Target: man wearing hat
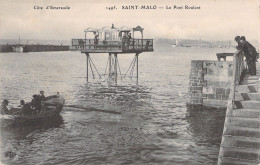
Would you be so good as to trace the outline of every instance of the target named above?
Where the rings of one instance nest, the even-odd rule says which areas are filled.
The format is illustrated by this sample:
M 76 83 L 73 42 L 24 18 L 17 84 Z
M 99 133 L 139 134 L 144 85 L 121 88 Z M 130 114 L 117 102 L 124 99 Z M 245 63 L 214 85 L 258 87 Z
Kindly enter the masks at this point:
M 41 101 L 45 101 L 46 99 L 46 97 L 44 95 L 44 91 L 40 91 L 40 99 Z
M 132 38 L 131 35 L 131 33 L 128 33 L 126 37 L 127 41 L 127 50 L 129 50 L 130 43 Z
M 253 46 L 247 41 L 246 40 L 244 36 L 241 36 L 240 39 L 241 44 L 242 48 L 242 50 L 245 56 L 247 61 L 248 69 L 250 75 L 256 75 L 256 69 L 257 53 L 255 47 Z
M 4 115 L 9 114 L 9 110 L 8 110 L 7 106 L 9 102 L 8 100 L 4 99 L 1 105 L 1 114 Z
M 234 40 L 236 41 L 238 45 L 236 47 L 237 50 L 241 50 L 242 48 L 242 46 L 240 40 L 240 36 L 236 36 Z

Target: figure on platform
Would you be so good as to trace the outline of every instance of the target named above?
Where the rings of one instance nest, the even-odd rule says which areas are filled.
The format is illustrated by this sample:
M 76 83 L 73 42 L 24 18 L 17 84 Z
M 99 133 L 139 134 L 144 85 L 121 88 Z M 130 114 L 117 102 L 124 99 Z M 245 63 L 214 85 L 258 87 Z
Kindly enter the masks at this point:
M 94 49 L 97 49 L 98 41 L 99 39 L 97 33 L 94 38 Z
M 80 49 L 84 49 L 85 42 L 81 39 L 79 41 L 79 47 Z
M 8 100 L 4 99 L 1 105 L 1 114 L 4 115 L 8 115 L 9 113 L 9 111 L 7 107 L 9 102 Z
M 127 44 L 127 50 L 129 50 L 129 48 L 131 41 L 132 37 L 131 39 L 131 33 L 128 33 L 127 38 L 127 42 L 126 40 Z
M 250 75 L 256 75 L 256 63 L 257 53 L 255 47 L 251 45 L 247 40 L 246 42 L 246 38 L 243 36 L 241 36 L 240 39 L 242 50 L 246 58 L 247 63 L 248 67 L 248 71 Z
M 126 32 L 125 32 L 122 38 L 122 47 L 124 51 L 126 49 L 126 45 L 127 39 Z

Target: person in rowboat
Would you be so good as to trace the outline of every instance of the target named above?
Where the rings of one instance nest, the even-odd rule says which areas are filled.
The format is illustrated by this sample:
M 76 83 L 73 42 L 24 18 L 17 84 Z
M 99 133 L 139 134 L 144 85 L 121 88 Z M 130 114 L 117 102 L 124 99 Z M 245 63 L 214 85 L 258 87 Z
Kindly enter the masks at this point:
M 24 100 L 21 100 L 20 103 L 21 108 L 19 112 L 19 115 L 24 116 L 28 115 L 32 115 L 32 111 L 33 112 L 31 108 L 30 107 L 29 103 L 26 103 L 26 105 Z
M 41 101 L 45 101 L 46 99 L 46 97 L 44 95 L 44 91 L 40 91 L 40 96 L 39 97 Z
M 32 106 L 31 107 L 34 111 L 34 113 L 38 113 L 36 112 L 40 113 L 41 111 L 41 101 L 39 95 L 35 95 L 37 94 L 33 95 L 33 99 L 31 100 L 31 104 Z
M 6 115 L 9 114 L 9 111 L 7 107 L 9 102 L 8 100 L 4 99 L 1 105 L 1 113 L 2 115 Z

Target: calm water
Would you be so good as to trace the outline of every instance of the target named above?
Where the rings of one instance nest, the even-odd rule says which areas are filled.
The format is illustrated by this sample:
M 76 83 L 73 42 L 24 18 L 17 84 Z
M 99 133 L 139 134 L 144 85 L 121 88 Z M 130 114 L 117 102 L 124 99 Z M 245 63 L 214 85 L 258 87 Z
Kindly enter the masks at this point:
M 16 54 L 12 53 L 0 53 L 0 99 L 8 98 L 12 105 L 17 105 L 21 99 L 30 102 L 32 94 L 44 89 L 46 95 L 54 94 L 58 91 L 64 96 L 67 104 L 78 105 L 86 107 L 92 107 L 102 110 L 109 110 L 118 111 L 123 114 L 113 114 L 98 112 L 90 112 L 85 110 L 66 107 L 59 117 L 51 122 L 43 122 L 31 126 L 16 128 L 1 129 L 0 139 L 1 159 L 4 164 L 114 164 L 175 164 L 179 165 L 186 164 L 216 164 L 224 121 L 225 111 L 216 109 L 190 109 L 186 107 L 186 96 L 188 88 L 190 63 L 191 59 L 201 59 L 216 60 L 215 52 L 232 52 L 235 50 L 206 49 L 191 48 L 158 48 L 152 53 L 144 53 L 139 56 L 139 86 L 135 86 L 135 79 L 126 78 L 119 82 L 119 86 L 108 86 L 105 78 L 99 79 L 97 75 L 87 85 L 86 78 L 86 56 L 78 52 L 44 52 Z M 106 54 L 96 54 L 91 56 L 99 71 L 104 74 L 107 58 Z M 133 55 L 119 55 L 119 60 L 122 73 L 126 72 L 133 58 Z M 13 151 L 18 155 L 13 159 L 8 159 L 3 156 L 5 151 Z

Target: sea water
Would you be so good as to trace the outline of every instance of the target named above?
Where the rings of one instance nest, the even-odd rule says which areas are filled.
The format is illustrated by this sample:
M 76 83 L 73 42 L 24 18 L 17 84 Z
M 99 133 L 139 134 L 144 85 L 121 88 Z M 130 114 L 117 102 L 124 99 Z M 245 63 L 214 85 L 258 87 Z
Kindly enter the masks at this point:
M 108 83 L 105 74 L 108 56 L 107 54 L 90 54 L 91 58 L 101 76 L 100 79 L 92 64 L 94 77 L 89 67 L 89 80 L 87 84 L 86 73 L 86 56 L 78 52 L 41 52 L 19 53 L 0 53 L 0 100 L 8 99 L 11 106 L 18 105 L 20 100 L 30 101 L 33 94 L 37 94 L 40 90 L 44 90 L 46 96 L 59 92 L 65 99 L 67 105 L 74 105 L 102 110 L 121 112 L 121 114 L 114 114 L 91 111 L 75 108 L 64 108 L 61 114 L 53 120 L 43 121 L 33 125 L 22 127 L 1 128 L 0 141 L 1 161 L 5 164 L 80 164 L 174 164 L 178 165 L 187 164 L 216 164 L 218 155 L 225 116 L 225 109 L 203 108 L 191 109 L 186 106 L 186 97 L 188 89 L 190 65 L 191 60 L 217 60 L 216 53 L 227 52 L 235 52 L 235 49 L 205 48 L 192 48 L 178 47 L 174 48 L 170 47 L 157 47 L 154 52 L 139 54 L 139 78 L 138 85 L 136 85 L 136 67 L 134 69 L 132 78 L 125 74 L 134 57 L 134 54 L 119 54 L 118 59 L 121 73 L 118 70 L 118 85 L 112 85 Z M 13 158 L 4 157 L 4 153 L 11 151 L 17 155 Z

